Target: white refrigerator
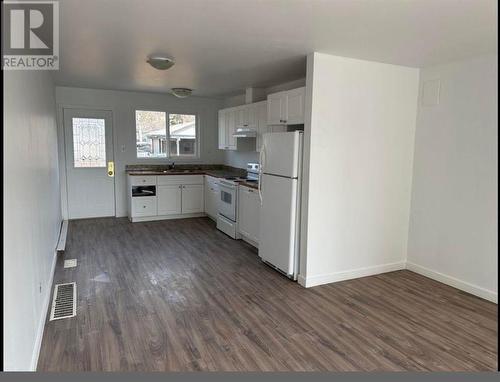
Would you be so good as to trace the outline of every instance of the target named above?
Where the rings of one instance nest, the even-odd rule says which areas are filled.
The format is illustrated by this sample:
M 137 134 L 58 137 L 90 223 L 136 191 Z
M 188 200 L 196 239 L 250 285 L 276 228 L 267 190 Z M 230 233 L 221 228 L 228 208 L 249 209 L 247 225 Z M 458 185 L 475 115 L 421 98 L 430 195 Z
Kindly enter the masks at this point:
M 259 247 L 259 254 L 263 261 L 267 263 L 293 280 L 297 280 L 299 261 L 300 204 L 303 134 L 300 130 L 295 132 L 269 133 L 263 134 L 263 143 L 260 153 L 260 167 L 259 194 L 261 201 Z

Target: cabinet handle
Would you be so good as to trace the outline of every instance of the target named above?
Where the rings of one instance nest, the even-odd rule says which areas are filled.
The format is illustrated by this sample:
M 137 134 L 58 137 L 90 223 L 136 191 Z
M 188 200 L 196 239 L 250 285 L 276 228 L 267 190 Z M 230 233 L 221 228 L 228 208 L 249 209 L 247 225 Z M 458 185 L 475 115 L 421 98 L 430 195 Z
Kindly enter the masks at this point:
M 179 186 L 180 190 L 182 187 L 183 186 Z

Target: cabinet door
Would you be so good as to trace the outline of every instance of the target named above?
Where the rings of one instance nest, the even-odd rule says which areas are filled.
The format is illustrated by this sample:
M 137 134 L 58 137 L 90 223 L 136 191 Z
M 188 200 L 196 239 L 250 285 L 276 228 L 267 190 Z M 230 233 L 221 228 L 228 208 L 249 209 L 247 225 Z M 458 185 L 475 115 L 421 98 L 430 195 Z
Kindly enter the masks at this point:
M 249 124 L 249 107 L 246 105 L 244 105 L 237 108 L 236 109 L 236 128 L 247 128 Z
M 205 181 L 204 189 L 205 211 L 206 214 L 216 220 L 217 214 L 217 200 L 218 190 L 216 190 L 217 184 L 216 186 L 215 181 L 207 177 Z
M 210 187 L 210 194 L 211 212 L 211 216 L 215 219 L 217 219 L 218 209 L 218 201 L 220 193 L 218 184 L 211 184 Z
M 287 125 L 296 124 L 304 124 L 304 118 L 305 96 L 305 87 L 302 87 L 288 91 L 287 90 L 286 99 L 286 116 L 284 119 Z
M 265 101 L 257 104 L 256 110 L 257 124 L 256 152 L 260 152 L 263 140 L 263 134 L 269 132 L 268 126 L 267 113 L 267 102 Z
M 234 133 L 236 129 L 236 118 L 237 110 L 235 109 L 228 109 L 225 114 L 226 134 L 227 135 L 225 148 L 227 149 L 234 150 L 236 149 L 236 140 L 233 136 Z
M 241 186 L 239 189 L 239 224 L 238 222 L 239 232 L 248 238 L 258 243 L 260 211 L 260 203 L 257 190 L 247 187 Z
M 273 125 L 284 124 L 283 120 L 285 119 L 286 112 L 285 107 L 286 109 L 286 96 L 285 92 L 281 92 L 268 95 L 267 100 L 268 112 L 267 119 L 268 125 Z
M 158 215 L 172 215 L 181 214 L 181 194 L 182 192 L 181 185 L 163 185 L 157 187 L 157 201 Z
M 199 213 L 204 212 L 204 200 L 203 185 L 182 185 L 182 214 Z
M 258 129 L 258 117 L 259 105 L 262 103 L 255 103 L 247 106 L 247 117 L 248 115 L 247 123 L 247 127 L 253 129 Z
M 132 217 L 142 217 L 157 216 L 157 197 L 132 197 L 132 209 L 131 213 Z
M 219 149 L 226 149 L 227 143 L 227 137 L 226 122 L 225 117 L 226 119 L 226 111 L 224 110 L 219 110 L 218 115 L 218 145 Z

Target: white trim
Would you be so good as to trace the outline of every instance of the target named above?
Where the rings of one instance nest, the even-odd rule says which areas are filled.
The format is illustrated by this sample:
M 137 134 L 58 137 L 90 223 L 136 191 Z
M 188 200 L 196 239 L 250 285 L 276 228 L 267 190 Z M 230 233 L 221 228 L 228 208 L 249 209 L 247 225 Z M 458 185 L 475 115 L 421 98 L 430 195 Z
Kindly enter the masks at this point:
M 54 276 L 56 263 L 57 263 L 57 252 L 55 250 L 52 264 L 48 282 L 45 287 L 45 294 L 44 298 L 37 330 L 37 333 L 34 346 L 30 368 L 30 371 L 36 371 L 39 356 L 42 342 L 45 324 L 46 319 L 48 311 Z
M 300 285 L 304 287 L 306 287 L 306 277 L 303 276 L 299 274 L 298 276 L 298 280 L 297 280 L 299 284 Z
M 492 302 L 498 304 L 498 293 L 481 287 L 464 281 L 456 278 L 430 269 L 417 264 L 411 262 L 407 262 L 406 265 L 407 269 L 414 272 L 451 286 Z
M 377 274 L 394 271 L 405 269 L 405 261 L 379 265 L 332 273 L 310 276 L 305 276 L 299 275 L 299 283 L 306 288 L 340 281 L 375 275 Z

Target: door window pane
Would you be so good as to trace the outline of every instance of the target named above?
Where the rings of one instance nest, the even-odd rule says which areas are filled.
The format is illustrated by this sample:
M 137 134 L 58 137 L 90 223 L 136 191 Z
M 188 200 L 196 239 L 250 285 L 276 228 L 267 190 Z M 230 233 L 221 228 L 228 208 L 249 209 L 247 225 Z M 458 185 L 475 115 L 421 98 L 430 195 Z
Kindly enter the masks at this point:
M 89 118 L 72 118 L 73 135 L 74 167 L 79 168 L 91 168 L 106 167 L 105 123 L 105 119 Z
M 136 136 L 137 158 L 163 158 L 167 157 L 166 116 L 166 112 L 136 110 Z
M 169 114 L 169 142 L 170 156 L 186 156 L 191 157 L 197 155 L 196 149 L 197 145 L 196 126 L 196 116 L 192 114 Z

